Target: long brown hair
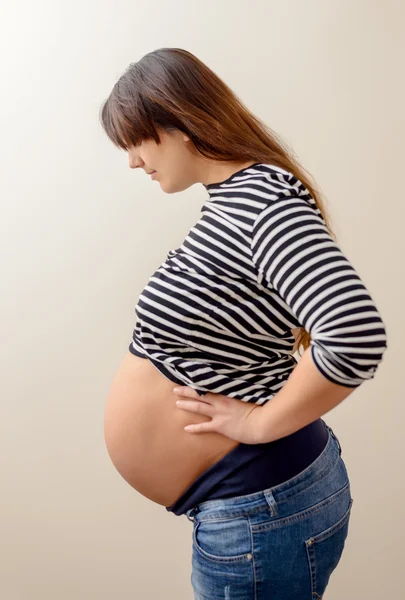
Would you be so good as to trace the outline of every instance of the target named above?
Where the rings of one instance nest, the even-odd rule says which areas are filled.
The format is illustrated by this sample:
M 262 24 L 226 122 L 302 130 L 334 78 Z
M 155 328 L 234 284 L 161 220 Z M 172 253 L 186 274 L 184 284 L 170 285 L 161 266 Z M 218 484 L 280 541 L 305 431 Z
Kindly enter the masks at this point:
M 151 139 L 160 144 L 158 129 L 167 131 L 178 129 L 189 136 L 197 154 L 218 161 L 242 162 L 255 161 L 277 166 L 291 172 L 309 191 L 320 211 L 331 236 L 336 240 L 320 191 L 316 188 L 311 176 L 299 163 L 293 151 L 280 136 L 251 112 L 228 86 L 206 65 L 190 52 L 179 48 L 160 48 L 145 55 L 137 62 L 131 63 L 116 83 L 100 111 L 100 121 L 109 138 L 117 147 L 125 150 L 145 140 Z M 296 339 L 295 349 L 308 348 L 312 339 L 309 333 L 302 327 Z

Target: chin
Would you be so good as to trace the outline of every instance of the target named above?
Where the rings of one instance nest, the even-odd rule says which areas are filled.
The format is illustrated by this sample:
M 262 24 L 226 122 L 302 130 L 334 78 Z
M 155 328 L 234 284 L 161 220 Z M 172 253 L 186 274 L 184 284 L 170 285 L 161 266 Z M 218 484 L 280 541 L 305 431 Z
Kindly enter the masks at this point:
M 160 184 L 161 189 L 166 193 L 171 194 L 179 192 L 187 188 L 177 185 L 178 186 L 172 184 L 172 185 L 159 182 Z

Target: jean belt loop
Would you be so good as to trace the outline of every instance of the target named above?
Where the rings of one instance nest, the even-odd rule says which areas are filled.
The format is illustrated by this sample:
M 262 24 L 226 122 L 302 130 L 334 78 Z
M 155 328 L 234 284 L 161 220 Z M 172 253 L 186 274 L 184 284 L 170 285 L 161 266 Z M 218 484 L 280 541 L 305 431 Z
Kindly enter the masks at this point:
M 342 452 L 342 449 L 339 441 L 337 437 L 335 436 L 337 444 L 338 444 L 339 452 L 340 456 Z
M 339 454 L 341 454 L 342 451 L 340 443 L 337 437 L 330 426 L 328 426 L 328 428 L 332 436 L 335 440 L 337 444 L 339 450 Z
M 277 516 L 278 512 L 278 506 L 273 494 L 271 490 L 267 488 L 267 490 L 263 492 L 267 503 L 269 507 L 270 515 L 273 516 Z

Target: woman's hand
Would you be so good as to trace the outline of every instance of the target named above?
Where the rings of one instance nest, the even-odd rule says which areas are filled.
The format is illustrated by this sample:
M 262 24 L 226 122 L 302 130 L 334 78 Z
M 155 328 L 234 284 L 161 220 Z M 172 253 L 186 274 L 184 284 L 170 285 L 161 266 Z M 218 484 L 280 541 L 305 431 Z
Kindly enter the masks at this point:
M 188 412 L 193 412 L 211 417 L 211 421 L 195 424 L 188 425 L 184 429 L 192 433 L 215 432 L 220 433 L 229 438 L 242 443 L 251 444 L 255 444 L 260 443 L 259 436 L 258 417 L 260 417 L 256 410 L 262 408 L 260 405 L 253 404 L 232 398 L 228 396 L 214 393 L 207 393 L 202 397 L 199 396 L 196 390 L 189 386 L 182 386 L 174 388 L 173 392 L 182 398 L 176 402 L 177 407 Z

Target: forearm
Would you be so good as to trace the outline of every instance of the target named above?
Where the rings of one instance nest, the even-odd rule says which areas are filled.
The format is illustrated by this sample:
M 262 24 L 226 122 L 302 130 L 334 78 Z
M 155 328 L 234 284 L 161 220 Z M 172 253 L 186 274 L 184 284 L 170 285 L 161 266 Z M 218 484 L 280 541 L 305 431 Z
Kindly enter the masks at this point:
M 330 381 L 322 375 L 314 363 L 310 353 L 310 348 L 307 348 L 281 390 L 263 406 L 252 412 L 252 417 L 258 420 L 256 422 L 259 433 L 259 443 L 263 443 L 273 441 L 291 434 L 311 423 L 334 408 L 356 389 L 336 384 Z

